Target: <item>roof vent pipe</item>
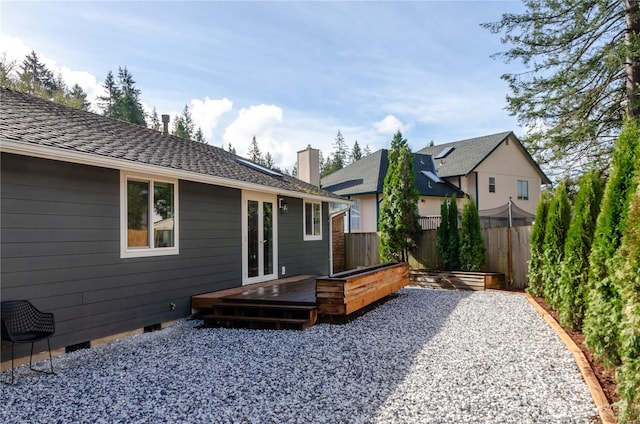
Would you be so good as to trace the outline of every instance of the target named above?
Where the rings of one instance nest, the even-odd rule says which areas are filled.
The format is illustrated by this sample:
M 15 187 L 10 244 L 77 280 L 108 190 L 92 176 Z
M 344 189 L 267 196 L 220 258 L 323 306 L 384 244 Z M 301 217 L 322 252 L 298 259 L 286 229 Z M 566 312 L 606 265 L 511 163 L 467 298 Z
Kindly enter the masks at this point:
M 162 134 L 164 135 L 168 135 L 169 133 L 169 127 L 170 115 L 166 114 L 163 114 L 162 117 L 163 126 L 163 130 Z

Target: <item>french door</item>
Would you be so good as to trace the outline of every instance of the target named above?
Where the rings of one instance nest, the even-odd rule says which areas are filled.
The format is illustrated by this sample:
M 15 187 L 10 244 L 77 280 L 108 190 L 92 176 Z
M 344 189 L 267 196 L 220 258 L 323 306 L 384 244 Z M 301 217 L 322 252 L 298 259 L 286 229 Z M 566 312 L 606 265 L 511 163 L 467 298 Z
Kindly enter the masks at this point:
M 277 210 L 275 197 L 257 193 L 243 192 L 243 285 L 270 280 L 277 278 Z

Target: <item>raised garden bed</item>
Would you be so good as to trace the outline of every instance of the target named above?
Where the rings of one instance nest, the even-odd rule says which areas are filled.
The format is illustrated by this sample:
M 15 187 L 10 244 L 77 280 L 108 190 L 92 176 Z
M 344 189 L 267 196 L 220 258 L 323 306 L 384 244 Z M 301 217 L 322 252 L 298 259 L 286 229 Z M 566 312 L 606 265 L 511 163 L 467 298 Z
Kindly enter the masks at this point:
M 360 268 L 316 279 L 316 301 L 319 315 L 348 315 L 404 287 L 409 284 L 409 268 L 408 263 L 392 263 Z
M 497 289 L 503 288 L 505 280 L 504 274 L 492 272 L 474 272 L 452 271 L 415 270 L 411 270 L 411 284 L 427 287 L 463 290 L 474 290 Z

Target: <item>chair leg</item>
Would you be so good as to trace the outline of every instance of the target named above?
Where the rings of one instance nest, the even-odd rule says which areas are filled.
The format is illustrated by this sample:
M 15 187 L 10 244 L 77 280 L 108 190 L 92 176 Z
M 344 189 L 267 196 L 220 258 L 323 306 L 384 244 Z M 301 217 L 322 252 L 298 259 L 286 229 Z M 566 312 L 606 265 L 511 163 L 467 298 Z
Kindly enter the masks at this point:
M 51 371 L 50 372 L 33 368 L 32 363 L 32 359 L 34 347 L 34 342 L 31 343 L 31 348 L 30 361 L 29 366 L 30 364 L 30 369 L 33 371 L 39 372 L 47 374 L 56 374 L 53 370 L 51 351 L 50 346 L 50 341 L 48 337 L 47 339 L 48 349 L 50 360 L 50 367 Z
M 6 381 L 3 378 L 2 383 L 7 384 L 13 385 L 14 383 L 14 344 L 12 341 L 11 346 L 11 381 L 10 383 Z

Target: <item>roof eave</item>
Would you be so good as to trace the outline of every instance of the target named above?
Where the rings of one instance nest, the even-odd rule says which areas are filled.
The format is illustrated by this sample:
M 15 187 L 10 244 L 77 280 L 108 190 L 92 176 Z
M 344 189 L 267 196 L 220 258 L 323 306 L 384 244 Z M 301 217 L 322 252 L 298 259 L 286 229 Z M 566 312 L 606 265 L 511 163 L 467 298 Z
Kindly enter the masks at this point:
M 257 191 L 285 196 L 345 204 L 349 205 L 353 203 L 346 199 L 336 198 L 290 190 L 210 175 L 127 160 L 119 159 L 88 153 L 62 149 L 55 147 L 45 146 L 32 144 L 8 139 L 0 136 L 0 152 L 40 158 L 125 171 L 156 175 L 161 177 L 178 179 L 245 190 Z

